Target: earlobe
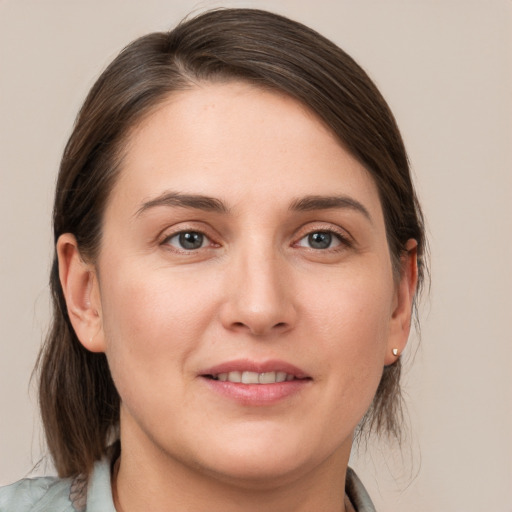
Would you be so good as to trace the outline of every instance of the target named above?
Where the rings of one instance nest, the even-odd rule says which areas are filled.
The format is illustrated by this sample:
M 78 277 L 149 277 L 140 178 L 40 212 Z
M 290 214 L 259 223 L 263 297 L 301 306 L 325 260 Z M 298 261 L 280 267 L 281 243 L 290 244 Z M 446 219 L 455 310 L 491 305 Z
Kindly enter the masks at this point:
M 68 313 L 71 323 L 80 342 L 87 349 L 93 352 L 105 352 L 102 324 L 100 296 L 96 272 L 93 265 L 85 262 L 81 257 L 75 237 L 70 232 L 60 236 L 57 243 L 57 253 L 59 265 L 59 276 L 65 299 Z
M 404 350 L 408 340 L 411 324 L 412 309 L 415 295 L 418 277 L 417 256 L 417 242 L 413 239 L 409 239 L 405 246 L 405 252 L 401 259 L 400 279 L 397 285 L 396 294 L 396 299 L 390 322 L 390 330 L 388 341 L 385 363 L 387 365 L 393 364 Z

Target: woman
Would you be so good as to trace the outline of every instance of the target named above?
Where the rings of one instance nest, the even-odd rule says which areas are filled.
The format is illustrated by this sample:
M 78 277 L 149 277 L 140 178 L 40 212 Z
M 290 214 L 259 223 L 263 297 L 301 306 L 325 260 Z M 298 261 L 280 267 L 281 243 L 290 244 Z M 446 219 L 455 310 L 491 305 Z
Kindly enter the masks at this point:
M 0 491 L 0 510 L 86 510 L 90 511 L 193 510 L 366 511 L 375 510 L 360 481 L 347 466 L 354 434 L 372 431 L 400 436 L 400 356 L 407 342 L 414 300 L 423 276 L 424 235 L 420 208 L 411 182 L 405 150 L 392 114 L 378 91 L 358 65 L 340 49 L 310 29 L 282 17 L 258 10 L 230 9 L 209 12 L 178 25 L 172 32 L 150 34 L 131 43 L 102 74 L 85 101 L 62 159 L 54 208 L 56 253 L 51 278 L 55 312 L 53 326 L 40 357 L 40 402 L 48 445 L 61 479 L 24 480 Z

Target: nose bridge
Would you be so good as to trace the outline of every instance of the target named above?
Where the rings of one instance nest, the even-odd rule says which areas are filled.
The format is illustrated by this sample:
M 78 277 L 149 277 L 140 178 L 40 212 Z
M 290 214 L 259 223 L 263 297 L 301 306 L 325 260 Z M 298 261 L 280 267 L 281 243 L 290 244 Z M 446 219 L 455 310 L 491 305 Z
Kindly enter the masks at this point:
M 230 264 L 231 269 L 229 274 L 231 292 L 228 298 L 226 322 L 230 328 L 244 328 L 256 335 L 263 335 L 275 330 L 282 330 L 290 327 L 294 321 L 294 309 L 291 298 L 286 269 L 286 261 L 270 237 L 252 235 L 239 245 Z

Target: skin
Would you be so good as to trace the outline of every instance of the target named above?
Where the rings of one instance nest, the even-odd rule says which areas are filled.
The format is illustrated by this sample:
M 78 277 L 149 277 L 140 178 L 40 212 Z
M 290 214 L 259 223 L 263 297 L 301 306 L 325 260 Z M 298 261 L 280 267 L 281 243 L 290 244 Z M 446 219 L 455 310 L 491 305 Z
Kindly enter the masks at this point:
M 129 511 L 344 510 L 343 486 L 354 430 L 371 403 L 385 365 L 394 363 L 393 348 L 403 351 L 409 332 L 412 301 L 416 284 L 415 241 L 409 241 L 400 278 L 393 275 L 380 201 L 372 177 L 315 116 L 293 99 L 243 83 L 204 84 L 173 95 L 131 131 L 119 179 L 110 196 L 105 214 L 101 249 L 96 263 L 82 261 L 73 235 L 65 234 L 58 241 L 60 273 L 71 319 L 80 341 L 91 351 L 105 352 L 121 399 L 121 442 L 123 448 L 117 484 L 117 508 Z M 266 405 L 247 404 L 213 391 L 201 371 L 233 359 L 256 361 L 281 360 L 300 368 L 310 378 L 297 392 Z M 175 195 L 162 202 L 163 194 L 207 195 L 224 205 L 216 210 L 176 205 Z M 334 207 L 297 208 L 297 202 L 307 196 L 343 197 L 345 202 Z M 202 247 L 190 251 L 180 246 L 179 232 L 204 233 Z M 325 248 L 311 247 L 310 233 L 330 233 L 331 243 Z

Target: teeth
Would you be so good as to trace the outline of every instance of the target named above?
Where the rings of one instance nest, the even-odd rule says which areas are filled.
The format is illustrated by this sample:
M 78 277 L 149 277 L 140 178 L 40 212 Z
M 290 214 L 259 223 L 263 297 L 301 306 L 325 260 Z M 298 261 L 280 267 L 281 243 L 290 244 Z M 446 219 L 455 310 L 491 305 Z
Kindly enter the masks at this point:
M 262 384 L 266 384 L 275 383 L 276 381 L 276 372 L 266 372 L 264 373 L 260 373 L 259 376 L 259 383 Z
M 241 383 L 248 384 L 268 384 L 279 383 L 287 381 L 291 381 L 295 379 L 295 377 L 284 372 L 265 372 L 261 373 L 246 371 L 242 372 L 238 371 L 231 371 L 233 372 L 217 374 L 216 379 L 225 382 Z
M 287 374 L 284 372 L 277 372 L 276 375 L 276 382 L 283 382 L 286 380 Z
M 259 382 L 259 374 L 255 372 L 244 371 L 242 374 L 242 383 L 247 384 L 258 384 Z
M 240 383 L 242 380 L 242 373 L 238 371 L 234 371 L 227 374 L 226 375 L 226 380 L 231 382 Z

